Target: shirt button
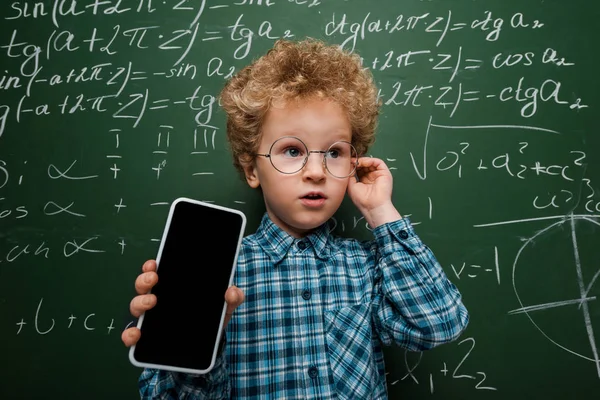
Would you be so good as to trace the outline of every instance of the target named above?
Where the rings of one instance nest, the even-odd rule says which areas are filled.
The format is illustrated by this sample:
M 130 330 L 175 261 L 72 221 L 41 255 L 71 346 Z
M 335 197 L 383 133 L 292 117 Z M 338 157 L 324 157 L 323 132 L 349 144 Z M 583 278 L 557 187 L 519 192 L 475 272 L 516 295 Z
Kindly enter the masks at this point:
M 409 235 L 405 230 L 401 230 L 399 233 L 400 238 L 402 239 L 406 239 L 410 236 Z
M 305 289 L 302 293 L 302 297 L 304 300 L 308 300 L 310 299 L 312 295 L 310 290 L 309 289 Z
M 306 247 L 306 243 L 303 241 L 299 241 L 297 245 L 300 250 L 304 250 Z
M 309 377 L 314 379 L 315 378 L 318 376 L 318 370 L 315 366 L 311 366 L 308 370 L 308 373 Z

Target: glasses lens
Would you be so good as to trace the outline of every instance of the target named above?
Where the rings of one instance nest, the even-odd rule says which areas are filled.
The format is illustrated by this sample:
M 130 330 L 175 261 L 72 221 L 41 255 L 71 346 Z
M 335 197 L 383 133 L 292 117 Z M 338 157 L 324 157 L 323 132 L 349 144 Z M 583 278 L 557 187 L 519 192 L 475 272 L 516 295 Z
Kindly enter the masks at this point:
M 325 155 L 325 163 L 326 167 L 330 173 L 332 175 L 339 178 L 346 178 L 353 174 L 356 168 L 357 156 L 356 149 L 349 142 L 342 141 L 334 143 L 330 146 Z
M 282 137 L 274 142 L 270 151 L 270 159 L 273 166 L 279 171 L 286 174 L 291 174 L 299 171 L 305 164 L 308 152 L 304 143 L 297 138 L 293 137 Z

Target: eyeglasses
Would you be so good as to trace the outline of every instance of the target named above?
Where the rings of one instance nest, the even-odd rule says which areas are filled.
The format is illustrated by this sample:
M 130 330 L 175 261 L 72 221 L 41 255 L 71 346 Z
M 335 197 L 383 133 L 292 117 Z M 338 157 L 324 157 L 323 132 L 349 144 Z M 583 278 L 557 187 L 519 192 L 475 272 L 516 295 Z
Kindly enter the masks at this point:
M 346 178 L 350 176 L 355 172 L 358 162 L 358 157 L 357 152 L 353 145 L 346 141 L 340 141 L 333 143 L 326 151 L 314 150 L 308 150 L 307 146 L 299 138 L 292 136 L 285 136 L 276 140 L 271 146 L 268 154 L 256 154 L 254 155 L 268 158 L 275 169 L 284 174 L 293 174 L 301 170 L 306 164 L 311 153 L 323 154 L 323 164 L 327 171 L 333 176 L 339 178 Z

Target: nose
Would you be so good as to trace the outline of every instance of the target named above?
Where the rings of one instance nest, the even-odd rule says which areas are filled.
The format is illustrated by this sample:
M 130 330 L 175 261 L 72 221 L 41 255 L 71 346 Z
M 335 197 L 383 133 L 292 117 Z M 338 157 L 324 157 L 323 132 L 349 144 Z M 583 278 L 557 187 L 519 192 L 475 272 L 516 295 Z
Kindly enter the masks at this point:
M 312 151 L 308 154 L 308 158 L 305 165 L 303 169 L 303 178 L 312 180 L 319 181 L 325 178 L 326 172 L 324 161 L 324 155 L 317 152 L 316 151 L 314 155 Z

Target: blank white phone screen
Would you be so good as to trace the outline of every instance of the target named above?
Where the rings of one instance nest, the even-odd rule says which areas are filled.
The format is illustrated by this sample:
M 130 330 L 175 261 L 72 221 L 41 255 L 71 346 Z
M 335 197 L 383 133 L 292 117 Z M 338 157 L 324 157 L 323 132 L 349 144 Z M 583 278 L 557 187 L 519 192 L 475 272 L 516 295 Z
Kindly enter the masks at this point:
M 159 256 L 157 273 L 160 279 L 151 292 L 157 296 L 157 305 L 145 313 L 141 328 L 142 334 L 134 350 L 134 356 L 138 362 L 201 370 L 209 368 L 212 360 L 224 306 L 224 295 L 229 285 L 239 243 L 245 223 L 243 215 L 215 208 L 187 202 L 178 202 L 174 207 L 164 245 Z

